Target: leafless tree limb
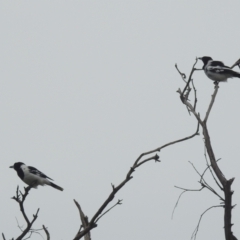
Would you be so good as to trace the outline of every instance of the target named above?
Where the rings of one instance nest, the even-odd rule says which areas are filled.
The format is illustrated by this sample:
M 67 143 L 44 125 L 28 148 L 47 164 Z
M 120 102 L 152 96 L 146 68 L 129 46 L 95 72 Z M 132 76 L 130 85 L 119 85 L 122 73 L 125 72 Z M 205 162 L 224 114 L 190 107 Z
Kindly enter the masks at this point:
M 169 146 L 180 142 L 185 141 L 194 137 L 197 135 L 199 135 L 199 123 L 197 124 L 197 128 L 195 132 L 195 133 L 187 137 L 171 142 L 164 145 L 160 147 L 150 151 L 142 153 L 137 159 L 135 162 L 136 165 L 137 163 L 142 157 L 147 155 L 150 154 L 157 152 L 159 152 L 164 148 Z
M 27 224 L 26 228 L 23 230 L 20 236 L 15 239 L 18 240 L 22 240 L 30 230 L 33 224 L 37 218 L 38 217 L 38 213 L 40 209 L 39 208 L 34 216 L 33 214 L 33 219 L 30 221 L 27 216 L 24 209 L 24 202 L 31 188 L 30 186 L 23 189 L 26 191 L 23 194 L 20 190 L 19 192 L 19 187 L 18 185 L 16 192 L 16 196 L 12 197 L 15 201 L 17 201 L 20 207 L 20 211 L 21 211 L 24 218 Z
M 224 201 L 224 199 L 208 184 L 204 178 L 204 175 L 209 168 L 209 170 L 211 169 L 210 166 L 207 166 L 207 167 L 203 172 L 202 174 L 199 173 L 192 162 L 189 161 L 189 162 L 200 177 L 200 181 L 199 182 L 201 185 L 202 186 L 206 188 L 216 195 L 223 201 Z
M 196 228 L 193 233 L 191 237 L 191 239 L 194 239 L 195 240 L 198 232 L 201 220 L 204 214 L 208 211 L 213 208 L 222 207 L 224 207 L 222 205 L 218 205 L 216 206 L 212 206 L 205 210 L 200 216 L 200 218 Z
M 192 85 L 194 92 L 194 108 L 193 106 L 194 110 L 195 111 L 196 111 L 197 99 L 197 91 L 194 84 L 194 82 L 192 79 L 191 83 L 192 81 Z
M 177 64 L 175 64 L 175 67 L 180 75 L 181 75 L 182 79 L 185 83 L 187 83 L 185 79 L 186 79 L 186 74 L 182 73 L 178 68 Z
M 185 91 L 189 88 L 189 84 L 192 80 L 192 76 L 195 70 L 196 61 L 193 66 L 187 83 L 182 92 L 180 88 L 177 92 L 180 94 L 180 98 L 183 104 L 187 106 L 188 109 L 192 112 L 196 119 L 198 123 L 202 127 L 206 150 L 211 164 L 210 165 L 214 172 L 214 173 L 221 184 L 220 189 L 224 191 L 224 195 L 225 197 L 224 201 L 225 205 L 224 222 L 225 236 L 226 240 L 232 240 L 236 238 L 233 234 L 231 230 L 232 225 L 231 221 L 232 201 L 232 196 L 233 192 L 231 190 L 231 185 L 234 179 L 227 180 L 218 166 L 212 146 L 207 126 L 207 121 L 209 117 L 212 108 L 219 88 L 218 83 L 215 84 L 215 88 L 208 108 L 204 120 L 201 121 L 200 114 L 196 112 L 196 106 L 193 107 L 188 100 L 189 96 L 188 94 L 186 99 Z M 211 188 L 208 184 L 208 189 L 215 194 L 218 194 Z M 240 64 L 240 60 L 238 60 L 232 67 Z M 178 70 L 179 74 L 181 72 Z
M 208 164 L 208 161 L 206 151 L 206 146 L 204 149 L 204 153 L 205 159 L 208 167 L 207 170 L 209 168 L 211 174 L 218 187 L 223 191 L 223 188 L 221 186 L 213 173 L 212 168 L 211 170 L 211 165 Z M 217 162 L 221 160 L 222 159 L 218 159 L 218 160 L 215 161 Z
M 104 214 L 108 212 L 111 208 L 103 213 L 102 213 L 108 205 L 114 198 L 117 192 L 129 181 L 134 177 L 132 175 L 135 170 L 143 164 L 152 160 L 156 162 L 160 162 L 159 157 L 157 154 L 148 158 L 144 159 L 143 158 L 144 156 L 157 152 L 166 147 L 186 140 L 190 139 L 197 135 L 199 135 L 199 125 L 198 123 L 197 128 L 197 129 L 195 133 L 187 137 L 168 143 L 160 147 L 150 151 L 142 153 L 135 161 L 133 165 L 128 172 L 125 179 L 117 186 L 115 187 L 112 183 L 112 191 L 108 197 L 98 210 L 94 215 L 85 228 L 81 231 L 81 227 L 80 229 L 76 235 L 74 239 L 75 240 L 81 239 L 83 236 L 94 228 L 97 227 L 97 222 Z M 74 201 L 78 208 L 79 210 L 80 205 L 76 203 L 76 199 Z
M 77 207 L 79 211 L 80 219 L 82 223 L 76 236 L 80 233 L 82 228 L 85 229 L 87 228 L 89 223 L 88 218 L 83 212 L 79 203 L 75 200 L 74 201 L 74 202 Z M 86 233 L 84 237 L 85 240 L 91 240 L 91 238 L 90 231 Z
M 44 225 L 42 226 L 45 233 L 47 237 L 47 240 L 50 240 L 50 236 L 49 232 L 45 226 Z
M 4 233 L 2 233 L 3 240 L 7 240 L 6 239 L 4 235 Z
M 234 68 L 236 66 L 238 66 L 240 69 L 240 59 L 239 59 L 230 67 L 231 69 Z
M 204 186 L 203 186 L 199 189 L 186 189 L 176 186 L 173 187 L 177 188 L 183 190 L 183 191 L 179 196 L 175 205 L 172 213 L 172 217 L 171 217 L 173 220 L 173 216 L 176 209 L 180 200 L 180 199 L 185 192 L 192 191 L 199 191 L 203 190 Z
M 215 90 L 212 96 L 212 98 L 208 109 L 204 120 L 204 123 L 206 123 L 208 119 L 209 115 L 215 100 L 219 87 L 216 83 L 215 88 Z
M 97 222 L 100 218 L 111 210 L 118 205 L 121 205 L 122 204 L 122 200 L 119 199 L 116 204 L 115 204 L 103 213 L 97 218 L 95 222 L 97 223 Z
M 216 195 L 223 201 L 225 200 L 206 182 L 204 178 L 204 174 L 206 173 L 208 169 L 211 170 L 210 165 L 207 165 L 207 167 L 203 172 L 201 175 L 198 170 L 196 168 L 193 163 L 189 161 L 189 162 L 192 166 L 196 173 L 200 176 L 200 180 L 199 183 L 201 184 L 201 188 L 199 189 L 188 189 L 176 186 L 173 187 L 177 188 L 183 190 L 183 191 L 179 196 L 173 210 L 172 215 L 172 220 L 175 210 L 177 207 L 180 200 L 180 199 L 184 193 L 189 191 L 191 192 L 195 191 L 200 191 L 206 188 L 212 192 Z

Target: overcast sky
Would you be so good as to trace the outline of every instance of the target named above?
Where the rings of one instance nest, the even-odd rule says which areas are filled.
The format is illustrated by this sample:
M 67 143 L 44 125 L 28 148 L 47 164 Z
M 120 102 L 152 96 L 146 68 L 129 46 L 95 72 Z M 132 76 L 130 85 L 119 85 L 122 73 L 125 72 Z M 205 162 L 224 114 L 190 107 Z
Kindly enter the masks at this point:
M 26 226 L 17 203 L 10 199 L 15 193 L 17 185 L 23 188 L 24 184 L 9 166 L 20 161 L 37 168 L 55 180 L 65 190 L 61 192 L 49 187 L 41 187 L 31 191 L 26 201 L 25 207 L 29 218 L 40 208 L 39 216 L 33 228 L 41 228 L 42 224 L 48 227 L 52 239 L 72 239 L 76 234 L 80 224 L 78 212 L 73 199 L 80 203 L 86 215 L 91 218 L 110 193 L 112 183 L 116 185 L 122 181 L 133 162 L 142 152 L 154 149 L 166 143 L 192 134 L 196 129 L 196 120 L 188 114 L 176 91 L 184 85 L 174 66 L 177 62 L 180 69 L 188 75 L 196 57 L 209 56 L 231 66 L 240 56 L 239 1 L 202 1 L 140 1 L 46 1 L 0 1 L 0 61 L 0 104 L 1 116 L 0 120 L 1 168 L 0 229 L 8 239 L 17 237 L 20 233 L 16 218 L 21 226 Z M 180 201 L 172 221 L 171 216 L 173 208 L 181 191 L 173 186 L 195 189 L 200 188 L 198 176 L 187 161 L 192 162 L 201 173 L 206 167 L 202 134 L 194 139 L 164 149 L 160 154 L 161 163 L 149 162 L 133 173 L 134 177 L 117 195 L 112 204 L 123 198 L 123 204 L 117 207 L 100 220 L 97 228 L 92 231 L 92 239 L 119 240 L 129 240 L 162 239 L 166 240 L 189 239 L 198 221 L 200 214 L 208 207 L 219 204 L 220 200 L 206 190 L 194 193 L 186 193 Z M 233 204 L 239 204 L 240 195 L 239 102 L 240 79 L 231 79 L 226 83 L 222 83 L 209 119 L 209 130 L 216 157 L 223 159 L 218 163 L 227 178 L 236 177 L 233 186 Z M 223 209 L 217 207 L 203 217 L 197 239 L 224 239 Z M 198 111 L 204 116 L 213 90 L 213 82 L 206 77 L 201 70 L 193 74 L 198 96 Z M 240 210 L 238 206 L 233 211 L 233 232 L 240 237 Z M 38 234 L 31 239 L 43 239 Z M 197 67 L 202 68 L 202 63 L 198 62 Z

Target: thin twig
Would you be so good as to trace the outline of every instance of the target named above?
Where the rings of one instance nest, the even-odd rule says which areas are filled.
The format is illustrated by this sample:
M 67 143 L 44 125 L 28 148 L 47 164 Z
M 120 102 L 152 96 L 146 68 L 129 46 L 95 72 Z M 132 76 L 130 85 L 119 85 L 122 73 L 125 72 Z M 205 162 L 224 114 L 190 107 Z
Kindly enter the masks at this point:
M 204 187 L 203 185 L 202 188 L 198 189 L 185 189 L 180 187 L 174 186 L 176 188 L 183 190 L 183 191 L 179 196 L 172 212 L 172 217 L 171 217 L 173 220 L 173 217 L 175 210 L 177 207 L 181 197 L 185 192 L 190 191 L 201 191 Z
M 224 207 L 222 205 L 218 205 L 216 206 L 212 206 L 205 210 L 200 216 L 200 218 L 198 222 L 197 226 L 194 231 L 191 237 L 191 239 L 194 239 L 195 240 L 198 232 L 201 220 L 204 214 L 208 211 L 213 208 L 222 207 Z
M 199 125 L 198 123 L 197 128 L 197 129 L 195 133 L 188 137 L 183 138 L 176 141 L 171 142 L 162 146 L 158 148 L 141 154 L 135 161 L 133 165 L 128 172 L 125 179 L 117 186 L 112 185 L 112 191 L 110 194 L 101 206 L 97 211 L 89 222 L 86 228 L 84 228 L 81 232 L 80 229 L 73 240 L 77 240 L 81 238 L 90 231 L 97 226 L 96 222 L 101 218 L 98 217 L 103 216 L 103 212 L 108 205 L 114 198 L 116 194 L 126 183 L 130 181 L 133 177 L 132 175 L 136 168 L 137 168 L 145 163 L 149 161 L 154 160 L 159 163 L 159 157 L 157 154 L 146 159 L 142 159 L 144 156 L 157 152 L 166 147 L 175 144 L 192 138 L 197 135 L 199 135 Z M 75 203 L 77 206 L 76 202 Z
M 4 233 L 2 233 L 3 240 L 7 240 L 6 239 L 4 235 Z
M 122 204 L 122 200 L 118 200 L 116 204 L 115 204 L 107 210 L 96 219 L 95 223 L 97 223 L 100 218 L 107 213 L 112 209 L 118 205 L 121 205 Z
M 27 224 L 26 228 L 23 230 L 20 228 L 22 230 L 22 233 L 15 239 L 18 240 L 22 240 L 27 233 L 30 233 L 30 236 L 32 233 L 31 228 L 36 219 L 37 219 L 39 210 L 40 210 L 39 207 L 35 215 L 33 215 L 33 217 L 32 221 L 29 220 L 25 212 L 24 206 L 24 202 L 28 194 L 31 189 L 31 187 L 30 186 L 25 188 L 24 189 L 25 192 L 23 193 L 19 190 L 19 186 L 17 186 L 16 194 L 17 195 L 11 198 L 17 201 L 20 207 L 20 211 L 21 211 L 24 218 Z M 20 227 L 19 225 L 18 223 L 19 228 Z
M 177 64 L 175 64 L 175 67 L 180 75 L 181 75 L 182 79 L 185 83 L 187 83 L 185 79 L 186 79 L 186 74 L 181 72 L 178 68 Z
M 153 150 L 146 152 L 142 153 L 136 160 L 134 164 L 137 165 L 137 164 L 142 157 L 155 152 L 160 152 L 162 149 L 171 145 L 173 145 L 180 142 L 185 141 L 194 137 L 197 135 L 199 135 L 199 122 L 197 125 L 197 129 L 194 134 L 191 135 L 187 137 L 171 142 L 164 145 Z
M 206 170 L 209 168 L 211 174 L 218 187 L 223 191 L 223 189 L 220 185 L 212 171 L 211 167 L 211 163 L 209 166 L 206 152 L 206 147 L 204 144 L 204 154 L 205 158 L 208 168 Z M 218 159 L 217 158 L 216 162 L 220 161 L 221 159 L 222 158 Z
M 45 226 L 43 224 L 43 229 L 47 237 L 47 240 L 50 240 L 50 236 L 49 232 Z
M 224 200 L 211 186 L 207 183 L 203 177 L 205 173 L 209 168 L 210 172 L 211 170 L 210 166 L 206 166 L 208 167 L 204 170 L 203 174 L 200 174 L 195 167 L 194 164 L 189 161 L 189 162 L 200 177 L 200 184 L 205 187 L 220 198 L 223 202 Z
M 192 85 L 194 92 L 194 108 L 193 106 L 194 110 L 195 111 L 196 111 L 197 99 L 197 91 L 194 85 L 194 81 L 192 79 L 191 83 L 192 81 Z
M 239 59 L 230 67 L 231 69 L 234 68 L 236 66 L 238 66 L 240 69 L 240 59 Z
M 74 198 L 74 202 L 77 207 L 79 211 L 79 214 L 81 222 L 82 223 L 76 236 L 80 233 L 82 228 L 85 230 L 85 228 L 86 230 L 89 224 L 89 223 L 87 215 L 86 217 L 82 210 L 80 205 Z M 91 240 L 91 236 L 90 231 L 88 232 L 84 235 L 84 239 L 87 240 Z
M 192 76 L 194 72 L 194 71 L 199 70 L 203 70 L 201 69 L 196 69 L 195 66 L 197 63 L 198 59 L 197 57 L 195 62 L 196 63 L 194 63 L 190 74 L 186 85 L 185 88 L 184 88 L 182 93 L 181 96 L 182 101 L 184 101 L 184 94 L 187 88 L 189 88 L 190 81 L 192 80 Z

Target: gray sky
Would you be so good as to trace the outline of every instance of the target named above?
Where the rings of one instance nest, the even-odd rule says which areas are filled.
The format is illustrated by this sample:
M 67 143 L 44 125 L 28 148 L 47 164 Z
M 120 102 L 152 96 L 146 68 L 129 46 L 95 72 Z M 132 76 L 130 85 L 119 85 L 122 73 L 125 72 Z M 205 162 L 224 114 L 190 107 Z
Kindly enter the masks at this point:
M 37 168 L 54 179 L 56 183 L 64 188 L 63 192 L 57 191 L 49 187 L 41 187 L 37 190 L 32 190 L 26 202 L 26 210 L 29 217 L 40 207 L 40 214 L 33 228 L 40 228 L 43 224 L 47 226 L 53 239 L 73 239 L 80 225 L 78 212 L 73 202 L 75 198 L 89 217 L 93 215 L 111 191 L 111 183 L 116 184 L 122 181 L 130 167 L 139 154 L 193 133 L 196 127 L 195 119 L 189 116 L 175 91 L 184 85 L 174 67 L 176 62 L 182 71 L 188 74 L 196 57 L 208 55 L 231 66 L 240 56 L 239 1 L 206 1 L 63 1 L 42 1 L 1 1 L 0 14 L 1 81 L 0 96 L 1 121 L 0 150 L 1 165 L 0 174 L 2 179 L 0 204 L 1 208 L 0 229 L 8 239 L 20 235 L 15 216 L 21 225 L 26 226 L 17 204 L 11 199 L 18 184 L 21 188 L 25 185 L 9 167 L 15 162 L 20 161 Z M 160 152 L 161 164 L 150 162 L 135 172 L 134 177 L 116 197 L 114 203 L 119 199 L 123 199 L 123 204 L 110 212 L 99 223 L 99 227 L 92 231 L 93 239 L 119 240 L 124 239 L 163 239 L 167 240 L 189 239 L 198 221 L 200 215 L 208 206 L 217 205 L 221 201 L 205 190 L 199 193 L 187 193 L 182 198 L 172 221 L 171 213 L 181 191 L 173 187 L 175 185 L 187 188 L 199 188 L 198 178 L 188 161 L 192 161 L 200 172 L 206 167 L 202 135 L 188 141 L 168 148 Z M 222 159 L 219 164 L 227 178 L 236 177 L 233 186 L 233 204 L 239 204 L 240 194 L 239 168 L 240 164 L 239 138 L 240 132 L 239 96 L 240 79 L 233 79 L 220 85 L 218 96 L 209 120 L 209 129 L 216 157 Z M 223 209 L 214 209 L 204 216 L 199 232 L 198 239 L 224 239 L 223 228 Z M 193 75 L 198 92 L 198 109 L 204 116 L 213 90 L 213 83 L 200 71 Z M 240 236 L 240 210 L 237 206 L 233 213 L 233 230 L 236 236 Z M 32 239 L 43 239 L 36 234 Z M 200 61 L 197 66 L 202 67 Z

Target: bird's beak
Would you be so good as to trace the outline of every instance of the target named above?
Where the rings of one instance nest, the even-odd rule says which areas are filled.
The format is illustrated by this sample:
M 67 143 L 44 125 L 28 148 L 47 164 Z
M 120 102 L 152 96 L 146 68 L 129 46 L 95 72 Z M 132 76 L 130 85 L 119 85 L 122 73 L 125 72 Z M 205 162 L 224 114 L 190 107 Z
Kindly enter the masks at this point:
M 12 166 L 8 167 L 11 168 L 15 168 Z
M 202 60 L 202 58 L 197 58 L 200 60 Z

